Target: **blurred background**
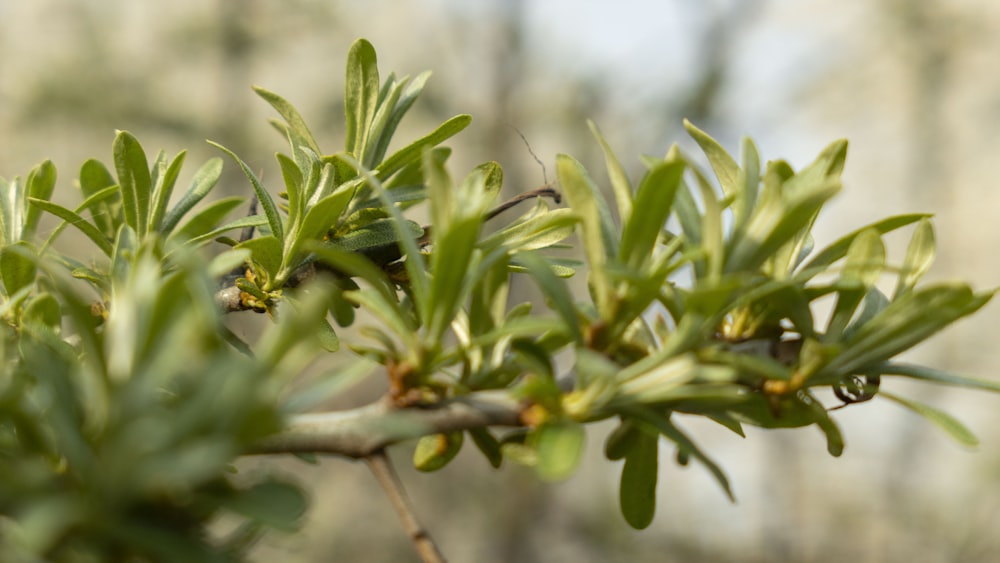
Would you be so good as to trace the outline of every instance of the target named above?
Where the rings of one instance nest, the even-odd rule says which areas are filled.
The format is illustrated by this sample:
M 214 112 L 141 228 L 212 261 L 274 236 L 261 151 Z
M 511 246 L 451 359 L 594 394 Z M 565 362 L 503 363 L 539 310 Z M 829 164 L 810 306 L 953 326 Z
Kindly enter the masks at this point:
M 1000 161 L 1000 3 L 984 0 L 489 0 L 309 1 L 218 0 L 126 1 L 0 0 L 0 176 L 25 176 L 35 164 L 50 157 L 61 171 L 56 200 L 79 202 L 71 184 L 82 161 L 93 156 L 109 163 L 114 129 L 129 129 L 150 152 L 190 150 L 184 183 L 199 163 L 218 153 L 202 141 L 209 138 L 230 147 L 271 180 L 279 177 L 272 154 L 285 147 L 266 122 L 271 110 L 249 90 L 256 83 L 296 103 L 327 153 L 340 149 L 344 63 L 349 43 L 361 36 L 374 42 L 383 74 L 435 73 L 398 139 L 413 139 L 457 112 L 473 114 L 474 124 L 453 141 L 455 177 L 484 159 L 501 161 L 511 193 L 538 187 L 553 177 L 556 152 L 577 156 L 603 182 L 603 160 L 584 120 L 594 118 L 625 164 L 638 175 L 640 153 L 662 155 L 673 141 L 693 151 L 681 128 L 685 116 L 736 153 L 741 136 L 754 136 L 762 155 L 804 166 L 831 140 L 850 139 L 844 192 L 820 219 L 818 244 L 889 214 L 929 210 L 937 215 L 939 257 L 931 279 L 965 278 L 981 289 L 996 286 L 1000 277 L 997 172 Z M 582 470 L 566 483 L 542 484 L 526 469 L 508 464 L 498 473 L 471 450 L 438 474 L 420 475 L 407 467 L 408 447 L 396 448 L 402 478 L 432 533 L 453 561 L 501 562 L 604 561 L 765 562 L 1000 562 L 1000 397 L 887 382 L 888 388 L 953 412 L 981 437 L 975 453 L 956 445 L 929 424 L 887 402 L 876 401 L 837 412 L 848 446 L 842 458 L 829 458 L 819 431 L 753 431 L 743 440 L 714 425 L 692 421 L 686 427 L 727 470 L 739 502 L 731 505 L 701 467 L 679 468 L 665 456 L 661 468 L 657 518 L 648 530 L 632 532 L 617 513 L 617 465 L 601 458 L 602 428 L 594 430 Z M 330 458 L 315 466 L 283 461 L 249 465 L 247 471 L 289 471 L 316 491 L 300 535 L 268 537 L 257 550 L 258 560 L 392 562 L 417 560 L 389 504 L 363 465 Z M 993 304 L 908 357 L 944 369 L 994 378 L 1000 310 Z M 228 163 L 220 194 L 250 194 L 248 184 Z M 906 236 L 888 241 L 898 261 Z

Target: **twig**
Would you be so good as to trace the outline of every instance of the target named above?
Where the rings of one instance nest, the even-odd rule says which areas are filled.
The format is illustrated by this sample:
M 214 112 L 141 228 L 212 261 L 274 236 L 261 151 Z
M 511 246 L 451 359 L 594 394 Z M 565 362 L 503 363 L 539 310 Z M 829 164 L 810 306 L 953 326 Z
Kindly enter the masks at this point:
M 384 450 L 379 450 L 366 458 L 369 467 L 396 511 L 408 536 L 413 543 L 416 550 L 424 563 L 444 563 L 445 559 L 426 529 L 421 524 L 417 518 L 400 480 Z
M 528 152 L 538 165 L 540 166 L 543 173 L 543 180 L 545 184 L 549 184 L 547 177 L 547 171 L 545 165 L 542 161 L 536 154 L 525 136 L 517 127 L 509 123 L 507 124 L 513 129 L 523 142 Z
M 426 407 L 395 408 L 386 400 L 349 410 L 297 415 L 291 418 L 283 431 L 267 438 L 255 445 L 247 454 L 252 455 L 294 453 L 314 453 L 338 455 L 358 459 L 365 458 L 390 445 L 426 435 L 494 426 L 521 426 L 522 405 L 503 391 L 482 391 Z
M 510 208 L 525 200 L 534 198 L 549 197 L 556 203 L 561 203 L 561 194 L 556 190 L 548 185 L 546 185 L 517 195 L 507 200 L 486 214 L 486 220 L 489 220 Z

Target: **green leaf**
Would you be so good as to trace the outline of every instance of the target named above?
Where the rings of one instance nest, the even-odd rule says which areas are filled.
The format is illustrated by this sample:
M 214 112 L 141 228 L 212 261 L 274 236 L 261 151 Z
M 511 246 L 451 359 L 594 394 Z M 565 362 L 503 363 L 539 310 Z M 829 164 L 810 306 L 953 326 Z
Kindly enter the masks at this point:
M 410 223 L 403 216 L 401 211 L 394 205 L 388 192 L 382 185 L 376 175 L 362 167 L 356 161 L 351 164 L 357 167 L 359 175 L 364 176 L 376 192 L 382 201 L 385 208 L 391 215 L 401 249 L 406 258 L 404 263 L 409 279 L 410 287 L 418 307 L 428 303 L 429 287 L 425 262 L 416 241 L 416 237 L 410 230 Z M 419 311 L 421 318 L 427 319 L 430 311 Z
M 370 124 L 377 108 L 379 92 L 379 78 L 376 53 L 371 43 L 364 39 L 358 39 L 352 45 L 348 55 L 345 88 L 345 112 L 346 116 L 345 147 L 350 154 L 360 161 L 362 160 Z
M 380 92 L 377 109 L 371 121 L 367 135 L 367 141 L 362 159 L 362 163 L 369 168 L 373 168 L 384 155 L 384 149 L 387 148 L 387 143 L 383 141 L 386 134 L 385 130 L 389 123 L 405 86 L 405 82 L 396 81 L 395 76 L 390 74 Z
M 500 443 L 487 428 L 473 428 L 468 431 L 470 436 L 477 447 L 480 451 L 484 455 L 491 466 L 498 469 L 502 465 L 503 457 Z
M 658 435 L 640 430 L 638 430 L 633 445 L 626 454 L 620 481 L 619 494 L 620 508 L 627 523 L 635 529 L 644 529 L 650 525 L 655 515 L 656 497 L 656 489 L 658 474 Z
M 73 212 L 79 214 L 88 209 L 94 209 L 100 206 L 107 200 L 119 194 L 119 189 L 117 185 L 112 185 L 96 192 L 85 199 Z M 51 231 L 43 244 L 39 253 L 40 254 L 53 243 L 69 223 L 63 220 Z M 97 224 L 96 213 L 92 213 L 95 218 L 95 227 Z
M 887 362 L 873 366 L 873 372 L 882 375 L 894 375 L 907 377 L 931 383 L 976 389 L 1000 393 L 1000 382 L 970 377 L 922 366 L 905 363 Z
M 804 169 L 789 180 L 787 189 L 791 191 L 803 189 L 800 185 L 808 186 L 825 183 L 831 180 L 839 181 L 845 163 L 848 145 L 846 140 L 841 139 L 833 142 L 823 149 L 818 157 Z
M 630 268 L 637 270 L 650 259 L 662 228 L 671 211 L 685 166 L 684 161 L 665 161 L 656 165 L 649 171 L 640 184 L 635 199 L 635 205 L 630 219 L 624 223 L 619 252 L 619 259 Z
M 304 120 L 292 104 L 280 96 L 259 86 L 254 86 L 253 90 L 276 110 L 288 124 L 294 146 L 305 146 L 316 154 L 321 154 L 320 149 Z
M 126 224 L 134 229 L 141 238 L 148 231 L 149 209 L 152 188 L 148 161 L 144 152 L 137 139 L 126 131 L 119 131 L 113 145 L 114 161 L 121 189 L 124 215 Z
M 758 150 L 752 139 L 744 138 L 742 147 L 743 159 L 743 167 L 741 171 L 741 177 L 742 185 L 738 192 L 734 205 L 733 227 L 731 239 L 735 239 L 743 236 L 745 222 L 750 216 L 756 204 L 761 181 L 760 158 Z
M 26 242 L 20 241 L 14 244 L 3 247 L 0 251 L 0 275 L 8 298 L 34 282 L 36 274 L 36 260 L 30 247 Z
M 742 189 L 739 167 L 736 162 L 722 146 L 705 132 L 697 128 L 689 121 L 685 119 L 684 126 L 690 136 L 698 143 L 708 160 L 719 181 L 724 193 L 728 196 L 738 192 Z
M 396 294 L 384 272 L 363 255 L 324 244 L 315 243 L 307 246 L 310 251 L 314 253 L 319 261 L 341 274 L 353 277 L 359 277 L 365 280 L 381 293 L 384 299 L 391 301 L 396 300 Z
M 253 186 L 259 202 L 268 220 L 268 224 L 272 235 L 280 241 L 284 241 L 284 231 L 281 217 L 273 199 L 261 182 L 245 162 L 234 153 L 228 149 L 217 143 L 209 141 L 209 144 L 218 148 L 226 153 L 234 159 L 239 165 Z
M 169 235 L 185 214 L 206 196 L 217 183 L 221 174 L 223 162 L 221 158 L 215 157 L 208 160 L 196 173 L 189 188 L 178 202 L 166 215 L 160 227 L 160 232 L 165 235 Z
M 605 442 L 604 453 L 608 460 L 618 460 L 622 459 L 632 450 L 639 445 L 643 432 L 634 422 L 625 418 L 609 435 Z
M 455 190 L 441 165 L 431 159 L 428 151 L 425 155 L 425 168 L 428 178 L 428 186 L 435 239 L 430 264 L 432 274 L 428 304 L 426 308 L 430 315 L 425 318 L 428 342 L 437 343 L 473 287 L 472 278 L 477 269 L 480 255 L 476 250 L 483 213 L 498 189 L 503 176 L 495 162 L 479 167 Z
M 413 458 L 414 467 L 420 471 L 429 472 L 439 470 L 449 463 L 459 452 L 463 443 L 463 432 L 458 432 L 447 433 L 424 436 L 420 438 L 414 451 Z
M 238 245 L 238 241 L 230 239 L 227 241 L 221 237 L 224 233 L 239 229 L 244 229 L 250 227 L 260 227 L 267 224 L 265 216 L 254 215 L 239 218 L 216 227 L 208 231 L 185 240 L 183 236 L 179 236 L 175 239 L 170 239 L 189 246 L 198 245 L 212 240 L 216 240 L 234 246 Z M 197 216 L 192 218 L 196 220 Z
M 337 352 L 340 346 L 340 340 L 331 324 L 324 319 L 319 325 L 317 332 L 320 346 L 327 352 Z
M 57 175 L 55 167 L 51 161 L 47 160 L 34 168 L 29 174 L 26 182 L 27 196 L 47 201 L 51 196 L 54 190 Z M 42 209 L 28 205 L 24 211 L 25 215 L 20 235 L 21 240 L 30 241 L 34 237 Z
M 0 178 L 0 190 L 4 197 L 0 197 L 0 244 L 10 244 L 19 239 L 20 237 L 21 212 L 17 203 L 22 197 L 23 192 L 17 177 L 9 183 Z
M 452 117 L 430 133 L 395 152 L 374 169 L 374 173 L 380 180 L 384 180 L 397 171 L 410 164 L 419 160 L 425 149 L 436 146 L 466 128 L 471 123 L 472 117 L 464 114 Z
M 940 284 L 905 294 L 888 305 L 868 322 L 861 326 L 845 341 L 842 351 L 822 370 L 825 376 L 838 379 L 844 375 L 860 372 L 866 372 L 871 364 L 885 361 L 926 339 L 955 321 L 978 310 L 990 300 L 992 293 L 976 294 L 965 284 Z
M 288 206 L 288 222 L 290 230 L 299 221 L 299 216 L 303 213 L 304 202 L 305 180 L 303 177 L 303 172 L 292 158 L 280 153 L 275 154 L 284 182 L 289 203 Z
M 211 238 L 236 227 L 232 226 L 220 232 L 216 227 L 228 214 L 245 202 L 243 197 L 234 196 L 228 198 L 224 198 L 213 202 L 187 220 L 184 224 L 170 235 L 170 239 L 181 241 L 199 241 Z M 266 224 L 266 218 L 259 216 L 253 216 L 252 225 L 259 226 Z M 239 220 L 247 220 L 246 216 Z
M 84 162 L 79 173 L 80 188 L 85 199 L 102 190 L 116 185 L 116 181 L 104 165 L 97 160 L 91 159 Z M 110 206 L 105 205 L 101 208 L 90 208 L 94 224 L 108 237 L 113 236 L 116 225 L 112 224 L 113 217 L 110 212 Z
M 373 374 L 377 365 L 373 362 L 364 358 L 360 358 L 344 365 L 338 365 L 332 369 L 326 371 L 312 383 L 304 386 L 281 404 L 285 412 L 301 413 L 328 405 L 330 400 L 341 395 Z
M 164 215 L 186 155 L 186 151 L 181 151 L 170 163 L 163 172 L 162 176 L 158 175 L 155 179 L 155 184 L 152 195 L 153 197 L 153 205 L 150 215 L 149 225 L 150 229 L 160 231 Z
M 782 247 L 804 236 L 806 230 L 813 222 L 820 209 L 841 190 L 841 185 L 832 181 L 808 186 L 793 193 L 783 193 L 778 199 L 765 203 L 763 198 L 752 216 L 748 219 L 745 234 L 740 239 L 735 241 L 726 266 L 726 272 L 750 271 L 755 270 Z
M 878 280 L 885 266 L 885 248 L 879 233 L 874 230 L 869 230 L 859 234 L 852 243 L 847 252 L 846 259 L 841 275 L 842 279 L 852 282 L 857 282 L 866 288 L 872 287 Z
M 879 279 L 885 264 L 885 247 L 877 230 L 872 229 L 864 232 L 854 239 L 847 253 L 845 263 L 841 273 L 841 281 L 846 287 L 838 292 L 837 301 L 826 330 L 826 337 L 833 341 L 841 336 L 854 314 L 863 297 Z
M 726 256 L 723 244 L 723 208 L 712 186 L 708 181 L 697 169 L 693 168 L 693 172 L 698 185 L 704 210 L 702 215 L 701 238 L 701 245 L 700 249 L 705 255 L 708 261 L 706 274 L 713 280 L 718 280 L 721 275 Z
M 681 230 L 689 248 L 696 249 L 700 248 L 703 224 L 700 211 L 690 189 L 685 182 L 681 179 L 680 186 L 675 195 L 674 211 L 681 228 Z M 699 260 L 695 265 L 697 270 L 703 270 L 703 260 Z M 703 276 L 703 272 L 699 271 L 698 275 Z
M 33 198 L 29 198 L 29 202 L 45 211 L 57 216 L 78 229 L 89 238 L 109 257 L 112 252 L 112 244 L 104 234 L 95 226 L 87 221 L 77 213 L 59 205 L 43 200 Z
M 527 269 L 549 302 L 550 306 L 559 314 L 567 330 L 576 343 L 583 344 L 583 334 L 581 328 L 581 318 L 566 283 L 555 274 L 549 264 L 541 257 L 531 252 L 521 252 L 518 258 Z
M 541 478 L 552 481 L 563 480 L 571 475 L 576 469 L 582 457 L 583 448 L 585 443 L 585 430 L 581 424 L 566 421 L 543 424 L 537 431 L 534 444 L 538 455 L 538 464 L 537 469 Z
M 562 208 L 539 213 L 528 218 L 511 224 L 496 232 L 483 238 L 478 244 L 486 253 L 502 246 L 508 248 L 512 253 L 527 250 L 533 250 L 551 247 L 571 235 L 578 220 L 578 216 L 569 209 Z
M 224 498 L 223 505 L 230 510 L 253 520 L 284 531 L 293 531 L 298 528 L 300 520 L 307 510 L 307 500 L 303 493 L 297 488 L 292 485 L 278 481 L 268 480 L 254 485 L 250 488 L 233 497 Z
M 307 239 L 319 238 L 336 225 L 351 199 L 354 191 L 348 186 L 344 186 L 319 200 L 310 206 L 303 219 L 298 235 Z
M 619 218 L 622 225 L 629 223 L 633 208 L 633 197 L 631 184 L 625 171 L 597 126 L 593 121 L 588 120 L 588 125 L 593 135 L 601 146 L 605 158 L 605 162 L 610 181 L 616 200 Z
M 329 311 L 332 317 L 337 324 L 342 327 L 347 327 L 353 324 L 355 317 L 355 311 L 353 303 L 349 302 L 343 295 L 344 291 L 358 290 L 360 287 L 352 278 L 341 278 L 337 277 L 332 281 L 330 289 L 331 293 L 329 303 Z
M 726 413 L 732 418 L 740 422 L 764 428 L 798 428 L 808 426 L 816 423 L 816 412 L 796 394 L 787 395 L 779 397 L 766 397 L 760 393 L 747 393 L 743 401 L 727 406 Z
M 38 323 L 49 328 L 55 332 L 58 332 L 60 328 L 62 317 L 61 307 L 57 299 L 51 293 L 42 293 L 30 299 L 25 306 L 22 318 L 24 323 Z
M 933 226 L 929 219 L 922 219 L 918 224 L 910 241 L 901 269 L 894 297 L 898 298 L 902 294 L 912 290 L 918 281 L 930 268 L 934 259 L 936 243 Z
M 843 333 L 843 338 L 851 338 L 856 330 L 868 322 L 888 306 L 890 302 L 883 292 L 876 287 L 872 287 L 865 293 L 859 309 Z
M 368 250 L 390 246 L 398 249 L 400 245 L 399 233 L 400 229 L 393 218 L 377 220 L 355 229 L 344 235 L 334 238 L 330 242 L 336 246 L 349 250 L 362 252 Z M 408 220 L 404 220 L 403 227 L 406 236 L 415 238 L 423 235 L 423 229 L 417 224 Z
M 456 312 L 467 297 L 472 285 L 466 282 L 478 265 L 479 254 L 474 252 L 480 225 L 480 217 L 465 217 L 459 220 L 453 220 L 443 232 L 435 232 L 435 244 L 431 259 L 431 269 L 432 273 L 428 307 L 429 317 L 426 321 L 429 342 L 437 342 L 453 319 Z
M 263 269 L 273 281 L 282 263 L 282 248 L 281 241 L 273 236 L 266 236 L 250 239 L 240 243 L 234 248 L 239 249 L 248 249 L 251 253 L 251 259 Z M 264 289 L 277 289 L 272 287 L 264 287 Z
M 929 217 L 929 214 L 906 214 L 891 217 L 877 221 L 854 231 L 842 237 L 818 253 L 800 269 L 804 272 L 820 272 L 829 265 L 844 257 L 856 237 L 872 228 L 880 234 L 884 234 Z
M 416 351 L 419 347 L 416 337 L 416 327 L 411 316 L 404 311 L 398 302 L 385 296 L 381 291 L 364 290 L 343 292 L 345 297 L 373 314 L 383 322 L 396 336 L 400 338 L 407 350 Z
M 628 410 L 640 420 L 655 427 L 664 436 L 678 445 L 679 449 L 699 460 L 709 471 L 723 489 L 731 501 L 735 501 L 728 479 L 718 465 L 698 448 L 696 444 L 685 434 L 676 427 L 667 417 L 663 416 L 648 408 L 636 406 Z
M 582 238 L 589 268 L 589 279 L 598 309 L 602 315 L 611 315 L 610 307 L 613 298 L 611 284 L 606 272 L 605 266 L 609 257 L 617 252 L 616 243 L 617 237 L 603 198 L 587 172 L 581 164 L 568 155 L 557 155 L 557 173 L 568 203 L 573 210 L 581 219 Z
M 287 267 L 293 268 L 297 266 L 301 259 L 299 255 L 302 248 L 312 241 L 319 241 L 337 222 L 353 196 L 353 189 L 345 185 L 344 189 L 339 189 L 333 193 L 328 195 L 309 207 L 296 231 L 293 235 L 295 240 L 286 241 L 285 259 Z M 365 232 L 354 231 L 352 241 L 343 244 L 360 243 Z M 374 246 L 395 242 L 394 238 L 389 240 L 381 240 L 368 246 Z M 359 249 L 365 246 L 361 245 L 353 249 Z
M 940 410 L 925 404 L 898 396 L 888 392 L 880 391 L 879 395 L 896 403 L 920 415 L 943 430 L 957 442 L 968 447 L 976 447 L 979 443 L 977 437 L 964 425 L 954 417 Z
M 815 419 L 817 425 L 827 438 L 827 446 L 828 452 L 831 456 L 838 457 L 843 454 L 844 444 L 844 440 L 839 428 L 835 422 L 830 416 L 825 407 L 810 394 L 803 392 L 800 398 L 805 405 L 814 413 Z
M 394 105 L 393 110 L 389 118 L 381 128 L 381 134 L 373 151 L 372 158 L 372 163 L 380 163 L 384 158 L 390 141 L 403 117 L 411 107 L 424 88 L 431 72 L 423 72 L 410 82 L 404 79 L 398 86 L 405 88 L 398 102 Z

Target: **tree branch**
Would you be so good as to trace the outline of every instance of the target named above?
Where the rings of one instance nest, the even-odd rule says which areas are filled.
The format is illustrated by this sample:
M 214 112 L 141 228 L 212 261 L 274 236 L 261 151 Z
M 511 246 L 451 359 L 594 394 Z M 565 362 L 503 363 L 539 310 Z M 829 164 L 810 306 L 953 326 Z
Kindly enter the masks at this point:
M 401 482 L 384 450 L 380 450 L 366 458 L 370 469 L 383 489 L 400 518 L 405 531 L 413 543 L 416 550 L 424 563 L 444 563 L 445 558 L 427 531 L 418 520 Z
M 338 455 L 358 459 L 366 458 L 390 445 L 426 435 L 494 426 L 522 426 L 521 415 L 522 406 L 505 392 L 495 391 L 482 391 L 426 407 L 395 408 L 386 400 L 349 410 L 292 416 L 285 430 L 260 442 L 247 454 L 254 455 L 290 453 L 318 453 Z

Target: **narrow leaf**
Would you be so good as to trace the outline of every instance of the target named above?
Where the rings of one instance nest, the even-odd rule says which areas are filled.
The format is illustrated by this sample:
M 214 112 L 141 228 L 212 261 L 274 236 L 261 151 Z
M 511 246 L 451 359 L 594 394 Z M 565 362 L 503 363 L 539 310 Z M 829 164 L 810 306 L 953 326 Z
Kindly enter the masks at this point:
M 604 453 L 609 460 L 618 460 L 622 459 L 633 449 L 638 446 L 643 433 L 639 427 L 633 422 L 627 419 L 623 421 L 610 433 L 605 442 Z
M 696 458 L 706 467 L 723 489 L 731 501 L 735 500 L 727 477 L 718 465 L 710 458 L 685 434 L 681 431 L 667 418 L 654 412 L 650 409 L 636 406 L 629 409 L 637 418 L 655 427 L 668 439 L 676 443 L 681 450 Z
M 538 473 L 544 480 L 557 481 L 569 477 L 576 469 L 581 459 L 585 440 L 585 430 L 581 424 L 566 421 L 546 424 L 539 428 L 535 437 L 535 445 L 538 457 Z
M 462 114 L 452 117 L 430 133 L 395 152 L 374 169 L 374 174 L 381 180 L 385 180 L 394 173 L 411 163 L 418 161 L 425 149 L 436 146 L 466 128 L 471 122 L 471 116 Z
M 114 185 L 118 191 L 115 180 L 105 166 L 97 160 L 89 159 L 81 167 L 79 178 L 80 188 L 85 199 L 89 199 L 94 194 Z M 88 208 L 95 225 L 106 237 L 112 238 L 117 227 L 117 217 L 111 216 L 111 207 L 107 204 Z
M 409 278 L 410 286 L 417 304 L 428 303 L 429 287 L 429 282 L 423 257 L 417 244 L 416 238 L 409 228 L 409 222 L 403 217 L 402 213 L 392 201 L 390 196 L 374 173 L 365 169 L 355 161 L 350 164 L 356 166 L 359 175 L 364 176 L 382 200 L 386 210 L 392 215 L 393 223 L 397 233 L 400 248 L 404 251 L 405 259 L 404 264 Z M 427 318 L 427 311 L 420 311 L 422 318 Z
M 651 257 L 661 230 L 673 207 L 673 204 L 685 166 L 683 161 L 664 161 L 651 169 L 640 184 L 636 194 L 635 207 L 629 220 L 624 223 L 619 254 L 621 261 L 633 269 L 637 269 Z
M 615 235 L 601 195 L 583 166 L 571 157 L 566 155 L 557 155 L 557 173 L 568 203 L 581 220 L 582 237 L 589 268 L 589 280 L 595 297 L 598 310 L 603 315 L 609 315 L 612 298 L 612 288 L 605 267 L 609 255 L 613 255 L 617 250 L 614 246 Z
M 123 208 L 126 224 L 133 228 L 141 238 L 148 230 L 149 208 L 151 193 L 151 182 L 149 166 L 145 153 L 136 138 L 126 131 L 118 131 L 113 146 L 114 160 L 123 199 Z
M 186 155 L 186 151 L 182 151 L 170 162 L 162 176 L 157 177 L 153 193 L 152 209 L 150 213 L 150 229 L 159 231 L 171 196 L 178 176 Z
M 284 241 L 284 231 L 281 218 L 276 205 L 273 199 L 261 182 L 245 162 L 234 153 L 220 144 L 210 141 L 209 144 L 218 148 L 232 157 L 239 165 L 251 183 L 267 218 L 269 227 L 273 236 L 280 241 Z
M 656 489 L 658 474 L 658 435 L 637 429 L 632 447 L 627 451 L 620 481 L 619 494 L 620 507 L 626 522 L 635 529 L 644 529 L 650 525 L 655 515 L 656 497 Z
M 904 363 L 888 362 L 874 366 L 874 372 L 883 375 L 892 375 L 903 376 L 931 383 L 971 388 L 1000 393 L 1000 382 L 970 377 L 916 365 Z
M 616 200 L 619 218 L 622 225 L 629 223 L 633 208 L 633 197 L 631 183 L 621 164 L 597 126 L 593 121 L 588 120 L 588 125 L 593 135 L 601 145 L 609 178 Z
M 216 184 L 221 174 L 223 162 L 221 158 L 216 157 L 210 159 L 196 172 L 189 188 L 178 202 L 166 215 L 160 227 L 160 232 L 166 235 L 170 234 L 186 213 L 205 197 Z
M 698 144 L 704 152 L 726 195 L 734 194 L 740 190 L 740 171 L 736 162 L 720 144 L 706 133 L 696 127 L 689 121 L 685 119 L 684 126 L 688 133 Z
M 929 217 L 929 214 L 907 214 L 890 217 L 867 225 L 842 237 L 827 247 L 820 251 L 800 269 L 804 271 L 812 271 L 819 272 L 828 265 L 844 257 L 855 238 L 867 230 L 874 229 L 881 235 Z
M 227 509 L 259 522 L 284 531 L 294 531 L 307 508 L 307 500 L 301 491 L 289 484 L 276 481 L 266 481 L 257 484 L 235 497 L 226 497 L 224 504 Z
M 5 294 L 9 298 L 22 289 L 33 283 L 36 275 L 36 265 L 33 253 L 27 243 L 22 241 L 0 248 L 0 274 L 5 290 Z
M 922 219 L 918 224 L 910 241 L 901 269 L 896 289 L 894 294 L 896 298 L 904 293 L 913 289 L 920 278 L 930 269 L 934 259 L 936 242 L 933 226 L 929 219 Z
M 253 89 L 258 95 L 266 101 L 279 113 L 289 126 L 289 130 L 292 134 L 293 144 L 297 145 L 302 144 L 311 150 L 316 154 L 320 154 L 321 152 L 314 138 L 302 117 L 292 104 L 280 96 L 270 91 L 258 86 L 254 86 Z
M 94 242 L 108 257 L 112 252 L 112 244 L 98 228 L 87 221 L 77 213 L 59 205 L 43 200 L 33 198 L 29 198 L 30 203 L 62 219 L 75 227 Z
M 26 195 L 37 199 L 48 200 L 54 191 L 57 173 L 55 167 L 51 161 L 47 160 L 33 168 L 26 181 Z M 41 212 L 41 208 L 26 206 L 24 222 L 19 239 L 28 241 L 32 240 L 36 231 Z
M 452 433 L 428 435 L 420 438 L 414 451 L 413 458 L 414 467 L 420 471 L 429 472 L 439 470 L 449 463 L 459 452 L 464 441 L 462 432 L 452 432 Z
M 382 128 L 382 133 L 373 152 L 373 162 L 381 162 L 384 158 L 390 141 L 403 117 L 412 106 L 424 88 L 431 72 L 423 72 L 409 82 L 404 91 L 402 96 L 396 104 L 388 120 Z
M 958 420 L 947 413 L 923 403 L 904 398 L 888 392 L 880 391 L 879 395 L 896 403 L 903 407 L 920 415 L 944 431 L 960 444 L 971 447 L 977 446 L 979 442 L 974 433 Z
M 351 46 L 348 56 L 345 86 L 346 144 L 345 149 L 360 162 L 367 141 L 366 136 L 378 103 L 379 87 L 379 79 L 376 53 L 371 43 L 364 39 L 359 39 Z
M 566 282 L 560 279 L 552 270 L 549 264 L 542 257 L 530 252 L 523 252 L 518 255 L 519 259 L 528 270 L 549 302 L 550 306 L 559 314 L 567 330 L 578 344 L 583 344 L 583 336 L 580 324 L 580 316 Z
M 194 215 L 172 233 L 169 238 L 182 241 L 193 239 L 202 240 L 216 236 L 222 232 L 214 232 L 217 225 L 231 212 L 241 205 L 244 201 L 243 197 L 234 196 L 227 198 L 220 199 L 211 203 Z M 266 223 L 266 218 L 254 216 L 257 220 L 252 224 L 259 226 Z M 209 235 L 209 231 L 214 233 Z
M 473 428 L 468 431 L 470 436 L 477 447 L 483 454 L 492 467 L 498 468 L 502 465 L 503 457 L 500 443 L 487 428 Z
M 263 269 L 269 276 L 271 280 L 275 279 L 277 272 L 280 267 L 282 257 L 281 252 L 282 248 L 280 240 L 273 236 L 267 236 L 249 239 L 238 244 L 235 248 L 240 249 L 248 249 L 251 253 L 251 259 Z M 266 287 L 263 289 L 277 289 L 272 287 Z

